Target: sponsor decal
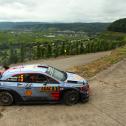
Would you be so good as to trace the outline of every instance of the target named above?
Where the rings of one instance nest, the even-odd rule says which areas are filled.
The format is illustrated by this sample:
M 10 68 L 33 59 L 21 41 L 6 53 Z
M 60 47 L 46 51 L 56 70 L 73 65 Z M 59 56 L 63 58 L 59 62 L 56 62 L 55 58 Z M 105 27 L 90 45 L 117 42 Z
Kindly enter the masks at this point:
M 51 94 L 52 98 L 55 100 L 59 100 L 60 98 L 60 92 L 54 92 L 52 93 Z
M 18 78 L 18 82 L 23 82 L 24 80 L 24 76 L 23 75 L 19 75 Z
M 19 83 L 17 83 L 17 87 L 20 88 L 24 87 L 24 85 Z
M 62 88 L 61 86 L 60 90 L 64 90 L 63 86 Z
M 56 87 L 48 86 L 46 87 L 42 87 L 41 86 L 40 91 L 60 91 L 60 87 Z
M 25 89 L 31 89 L 32 84 L 31 83 L 27 83 L 25 87 Z
M 32 95 L 32 91 L 30 90 L 26 90 L 25 92 L 25 96 L 31 96 Z

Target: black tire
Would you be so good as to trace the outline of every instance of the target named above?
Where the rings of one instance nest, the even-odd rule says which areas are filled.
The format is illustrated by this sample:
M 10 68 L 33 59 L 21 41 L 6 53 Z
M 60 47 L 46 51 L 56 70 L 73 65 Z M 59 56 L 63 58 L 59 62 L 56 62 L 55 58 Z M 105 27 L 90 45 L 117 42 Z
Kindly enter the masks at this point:
M 68 91 L 64 93 L 63 99 L 65 104 L 68 105 L 73 105 L 77 103 L 78 103 L 79 99 L 79 93 L 76 91 Z
M 80 101 L 83 103 L 87 103 L 89 101 L 89 97 L 87 98 L 86 98 Z
M 0 105 L 7 106 L 12 105 L 14 100 L 12 95 L 8 92 L 0 92 Z

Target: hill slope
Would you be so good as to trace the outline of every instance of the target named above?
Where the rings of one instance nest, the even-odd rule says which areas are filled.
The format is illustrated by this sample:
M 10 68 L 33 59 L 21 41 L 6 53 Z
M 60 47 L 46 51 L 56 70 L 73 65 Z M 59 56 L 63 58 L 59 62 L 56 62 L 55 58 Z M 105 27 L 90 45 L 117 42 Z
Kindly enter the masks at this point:
M 57 30 L 62 31 L 66 30 L 75 31 L 91 32 L 101 32 L 106 30 L 110 23 L 50 23 L 34 22 L 0 22 L 0 30 L 28 30 L 43 31 L 59 31 Z
M 126 33 L 126 18 L 122 19 L 117 20 L 111 24 L 108 28 L 109 31 L 122 32 Z

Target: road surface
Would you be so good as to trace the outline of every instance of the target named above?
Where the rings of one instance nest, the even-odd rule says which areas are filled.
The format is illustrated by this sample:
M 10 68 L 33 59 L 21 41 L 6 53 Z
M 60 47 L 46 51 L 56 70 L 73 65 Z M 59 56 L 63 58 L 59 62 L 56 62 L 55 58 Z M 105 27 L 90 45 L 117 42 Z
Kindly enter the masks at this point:
M 42 60 L 40 60 L 30 61 L 23 64 L 31 64 L 35 63 L 40 64 L 46 64 L 57 67 L 58 68 L 64 70 L 73 66 L 81 65 L 86 64 L 92 61 L 100 58 L 110 54 L 112 52 L 110 51 L 106 51 L 108 52 L 104 52 L 92 53 L 80 55 L 70 56 L 63 57 L 53 58 Z M 17 64 L 15 65 L 19 65 L 21 64 Z M 13 65 L 14 67 L 14 64 Z

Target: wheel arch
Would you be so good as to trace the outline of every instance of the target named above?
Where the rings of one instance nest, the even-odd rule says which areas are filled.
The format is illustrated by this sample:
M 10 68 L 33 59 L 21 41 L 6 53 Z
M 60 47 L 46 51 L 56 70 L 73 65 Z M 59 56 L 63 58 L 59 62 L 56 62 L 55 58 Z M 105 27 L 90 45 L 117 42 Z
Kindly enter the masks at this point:
M 61 93 L 61 99 L 65 93 L 69 91 L 75 91 L 79 93 L 80 94 L 79 90 L 78 90 L 75 88 L 68 88 L 64 89 Z
M 14 99 L 14 102 L 19 102 L 23 101 L 23 100 L 19 94 L 15 91 L 11 89 L 0 88 L 0 92 L 7 92 L 11 94 Z
M 62 91 L 61 98 L 61 100 L 64 104 L 69 105 L 73 105 L 77 103 L 78 103 L 78 102 L 80 98 L 80 93 L 78 89 L 76 88 L 66 88 L 66 89 Z M 69 98 L 69 94 L 72 94 L 70 93 L 74 93 L 74 96 L 76 96 L 74 100 L 74 104 L 73 102 L 72 104 Z

